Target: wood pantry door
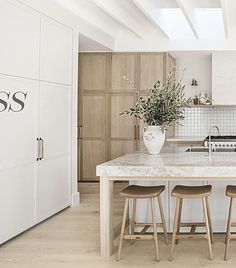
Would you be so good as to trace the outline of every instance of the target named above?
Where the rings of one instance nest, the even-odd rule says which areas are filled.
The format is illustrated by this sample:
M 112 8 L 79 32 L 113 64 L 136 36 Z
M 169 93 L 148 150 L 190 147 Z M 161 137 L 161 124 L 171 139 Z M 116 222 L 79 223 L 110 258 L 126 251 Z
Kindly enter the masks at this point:
M 80 168 L 80 180 L 87 181 L 96 180 L 100 180 L 96 175 L 96 165 L 100 164 L 108 160 L 107 155 L 107 118 L 106 120 L 107 112 L 107 96 L 104 94 L 83 94 L 80 98 L 79 130 L 80 162 L 79 164 Z

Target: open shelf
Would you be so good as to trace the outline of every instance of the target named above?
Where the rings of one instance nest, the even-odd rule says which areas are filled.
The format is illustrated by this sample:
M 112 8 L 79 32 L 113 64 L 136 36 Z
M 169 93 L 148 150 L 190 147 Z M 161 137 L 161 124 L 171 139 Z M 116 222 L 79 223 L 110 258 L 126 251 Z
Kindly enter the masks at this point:
M 211 105 L 190 105 L 190 108 L 236 108 L 236 105 L 220 105 L 215 104 Z

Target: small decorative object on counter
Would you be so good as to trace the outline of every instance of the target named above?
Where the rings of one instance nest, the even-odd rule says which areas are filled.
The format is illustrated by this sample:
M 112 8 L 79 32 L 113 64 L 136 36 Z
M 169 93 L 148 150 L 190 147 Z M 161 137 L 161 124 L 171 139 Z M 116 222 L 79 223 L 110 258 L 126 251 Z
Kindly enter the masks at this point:
M 199 95 L 199 104 L 204 105 L 207 103 L 208 99 L 208 92 L 200 92 Z
M 194 78 L 193 77 L 191 84 L 191 86 L 198 86 L 198 83 L 196 79 Z
M 165 140 L 165 136 L 166 128 L 174 122 L 184 119 L 184 109 L 189 106 L 189 105 L 192 100 L 191 98 L 187 99 L 185 98 L 184 89 L 185 85 L 182 85 L 182 79 L 177 82 L 176 77 L 176 72 L 174 67 L 168 75 L 167 81 L 162 86 L 159 80 L 150 88 L 146 89 L 147 95 L 146 97 L 140 97 L 137 102 L 135 106 L 124 112 L 121 112 L 120 115 L 133 115 L 138 118 L 144 121 L 148 126 L 148 127 L 144 129 L 143 137 L 146 148 L 150 154 L 157 154 L 160 152 Z
M 193 104 L 195 105 L 198 105 L 199 103 L 199 99 L 197 95 L 196 94 L 193 100 Z

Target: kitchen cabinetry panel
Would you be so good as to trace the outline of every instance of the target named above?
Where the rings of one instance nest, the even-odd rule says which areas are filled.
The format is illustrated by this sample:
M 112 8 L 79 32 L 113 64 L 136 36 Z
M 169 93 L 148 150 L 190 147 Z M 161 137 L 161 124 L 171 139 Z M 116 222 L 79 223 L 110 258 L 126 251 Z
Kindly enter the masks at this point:
M 0 222 L 0 244 L 4 242 L 10 238 L 29 228 L 36 223 L 36 206 L 35 191 L 36 187 L 35 168 L 35 163 L 30 164 L 15 168 L 3 170 L 0 171 L 0 209 L 1 213 Z
M 211 214 L 213 230 L 215 232 L 225 232 L 226 230 L 228 215 L 228 213 L 230 198 L 225 195 L 226 186 L 229 185 L 235 185 L 235 181 L 226 181 L 228 182 L 223 181 L 225 182 L 209 182 L 209 183 L 213 188 L 211 196 L 209 198 L 209 203 Z M 233 211 L 232 217 L 233 215 L 233 221 L 236 221 L 236 215 Z
M 39 45 L 40 35 L 40 15 L 36 12 L 29 8 L 27 8 L 23 5 L 14 1 L 14 3 L 10 1 L 1 1 L 0 12 L 0 30 L 1 34 L 0 51 L 0 73 L 10 75 L 21 77 L 37 79 L 39 78 L 39 53 L 40 49 Z
M 127 95 L 123 94 L 125 95 L 111 95 L 111 138 L 122 138 L 135 139 L 135 134 L 136 136 L 135 130 L 136 118 L 132 116 L 121 116 L 120 113 L 122 111 L 128 110 L 128 108 L 133 107 L 135 104 L 137 100 L 137 94 Z
M 106 142 L 104 141 L 96 141 L 89 140 L 91 141 L 83 141 L 82 144 L 82 155 L 81 159 L 82 163 L 82 172 L 83 176 L 82 180 L 99 180 L 99 179 L 96 175 L 96 165 L 100 164 L 107 161 L 107 153 Z
M 119 140 L 112 140 L 111 143 L 111 159 L 114 159 L 123 155 L 134 152 L 136 149 L 136 143 L 135 141 Z
M 142 139 L 143 133 L 143 123 L 138 119 L 132 116 L 121 116 L 120 112 L 127 110 L 135 105 L 140 95 L 146 95 L 144 91 L 147 87 L 151 86 L 159 79 L 162 83 L 166 77 L 166 73 L 171 68 L 176 60 L 167 53 L 80 53 L 79 58 L 80 62 L 79 75 L 79 122 L 78 120 L 79 140 L 79 165 L 79 180 L 99 180 L 95 176 L 95 165 L 105 161 L 134 151 L 138 149 L 145 150 Z M 134 88 L 121 76 L 125 76 L 134 83 Z M 101 154 L 97 154 L 96 149 Z
M 71 89 L 69 86 L 65 86 L 56 84 L 40 82 L 39 107 L 39 135 L 44 141 L 44 155 L 45 159 L 67 153 L 70 151 L 70 130 L 71 114 L 70 110 L 71 96 Z
M 164 69 L 164 54 L 162 53 L 141 53 L 140 58 L 140 90 L 144 90 L 147 88 L 152 87 L 155 82 L 159 80 L 163 82 L 165 70 Z
M 41 23 L 41 42 L 40 65 L 40 79 L 45 81 L 49 81 L 57 83 L 71 85 L 72 83 L 72 42 L 73 34 L 72 30 L 63 25 L 52 20 L 48 18 L 42 18 Z
M 113 53 L 112 56 L 112 72 L 111 77 L 112 85 L 111 87 L 112 91 L 133 91 L 134 89 L 130 83 L 124 79 L 124 75 L 128 79 L 135 85 L 133 85 L 137 90 L 137 54 L 135 53 Z
M 82 53 L 84 54 L 80 54 L 80 69 L 79 67 L 80 74 L 79 89 L 82 91 L 105 91 L 107 87 L 107 61 L 108 61 L 107 57 L 108 57 L 107 53 Z
M 105 138 L 106 134 L 106 113 L 107 115 L 106 107 L 107 105 L 106 100 L 106 96 L 104 95 L 96 95 L 92 94 L 94 95 L 83 95 L 80 102 L 81 108 L 80 106 L 81 115 L 79 127 L 80 135 L 80 137 L 87 138 Z
M 44 161 L 39 161 L 38 174 L 38 215 L 39 221 L 43 220 L 54 214 L 68 206 L 69 206 L 70 202 L 69 196 L 70 192 L 70 158 L 69 154 L 64 156 L 58 157 Z
M 0 87 L 2 90 L 0 93 L 0 120 L 1 124 L 0 155 L 0 168 L 8 168 L 34 162 L 35 160 L 36 153 L 35 146 L 36 134 L 35 123 L 37 116 L 37 100 L 39 83 L 36 81 L 29 80 L 4 76 L 0 76 Z
M 235 105 L 236 103 L 236 94 L 234 86 L 236 82 L 236 77 L 234 72 L 236 57 L 236 52 L 232 51 L 225 51 L 223 52 L 213 52 L 212 55 L 212 99 L 214 100 L 214 104 L 219 105 Z

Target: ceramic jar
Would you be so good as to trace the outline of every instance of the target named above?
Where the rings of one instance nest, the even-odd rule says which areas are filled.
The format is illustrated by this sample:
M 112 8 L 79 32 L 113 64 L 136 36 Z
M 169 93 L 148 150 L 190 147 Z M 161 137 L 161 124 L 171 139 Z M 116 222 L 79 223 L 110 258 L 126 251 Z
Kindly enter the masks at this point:
M 149 126 L 144 128 L 143 136 L 144 144 L 149 154 L 159 154 L 161 150 L 165 140 L 165 130 L 162 130 L 160 126 Z

